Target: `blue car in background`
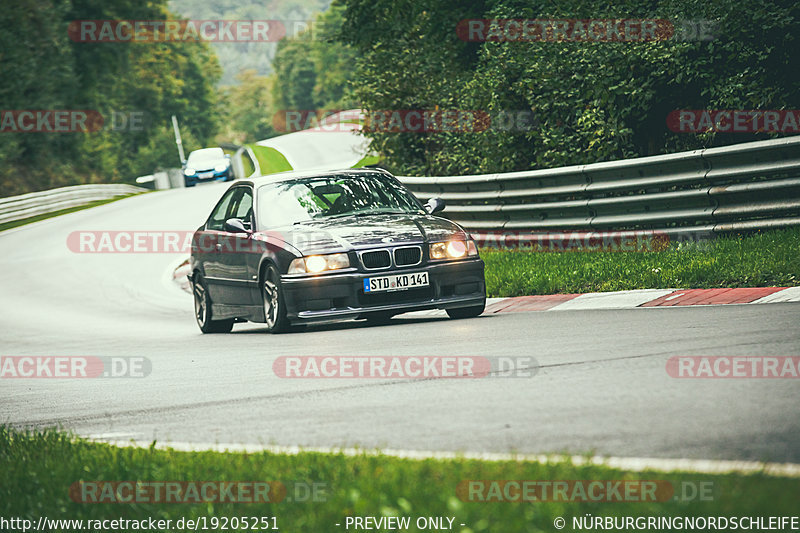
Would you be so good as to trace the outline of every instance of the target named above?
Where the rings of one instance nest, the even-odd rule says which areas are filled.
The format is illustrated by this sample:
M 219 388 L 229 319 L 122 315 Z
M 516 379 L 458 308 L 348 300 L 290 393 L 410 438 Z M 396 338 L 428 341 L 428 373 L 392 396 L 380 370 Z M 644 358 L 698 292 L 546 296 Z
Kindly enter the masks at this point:
M 226 155 L 221 148 L 207 148 L 196 150 L 190 153 L 188 158 L 183 168 L 183 171 L 186 187 L 190 187 L 202 182 L 231 181 L 234 179 L 234 175 L 229 155 Z

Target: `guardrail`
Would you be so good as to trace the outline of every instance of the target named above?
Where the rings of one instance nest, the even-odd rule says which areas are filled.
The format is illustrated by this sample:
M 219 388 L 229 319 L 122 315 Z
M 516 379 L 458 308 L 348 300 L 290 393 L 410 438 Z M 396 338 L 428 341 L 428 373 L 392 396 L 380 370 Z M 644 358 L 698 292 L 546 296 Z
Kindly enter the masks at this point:
M 559 168 L 508 173 L 450 177 L 398 177 L 422 200 L 438 195 L 448 203 L 445 215 L 477 234 L 502 231 L 533 232 L 652 230 L 670 235 L 706 234 L 767 229 L 800 225 L 800 136 L 790 137 L 679 153 Z
M 148 191 L 146 189 L 125 184 L 101 184 L 99 185 L 82 185 L 66 187 L 5 198 L 0 198 L 0 223 L 9 222 L 79 206 L 96 201 Z

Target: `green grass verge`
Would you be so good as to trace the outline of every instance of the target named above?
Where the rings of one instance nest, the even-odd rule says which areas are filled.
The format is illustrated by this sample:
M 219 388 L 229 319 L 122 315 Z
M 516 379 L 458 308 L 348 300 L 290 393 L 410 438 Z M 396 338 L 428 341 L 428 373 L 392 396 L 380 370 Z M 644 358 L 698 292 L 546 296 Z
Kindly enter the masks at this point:
M 721 237 L 713 241 L 669 246 L 666 250 L 655 252 L 541 252 L 527 250 L 512 250 L 482 249 L 481 256 L 486 264 L 487 294 L 492 297 L 504 297 L 541 294 L 598 292 L 636 289 L 777 286 L 800 286 L 800 227 L 741 236 Z
M 357 162 L 352 168 L 360 168 L 364 167 L 368 165 L 376 165 L 381 161 L 381 157 L 377 155 L 367 155 Z
M 16 227 L 51 218 L 69 213 L 75 212 L 110 203 L 129 197 L 130 195 L 120 196 L 109 199 L 95 201 L 79 206 L 60 210 L 50 213 L 43 214 L 14 221 L 12 221 L 0 224 L 0 231 L 2 231 Z
M 149 448 L 121 448 L 80 440 L 52 430 L 32 433 L 19 432 L 0 425 L 0 516 L 36 520 L 40 517 L 77 519 L 144 518 L 164 519 L 248 516 L 275 516 L 280 530 L 326 532 L 343 530 L 345 516 L 455 516 L 455 532 L 493 532 L 554 531 L 553 519 L 564 516 L 571 532 L 571 517 L 594 516 L 795 516 L 800 479 L 772 477 L 762 474 L 723 474 L 628 472 L 603 466 L 576 465 L 563 458 L 547 463 L 507 461 L 489 462 L 474 460 L 411 460 L 378 455 L 347 456 L 339 454 L 303 453 L 298 454 L 187 452 Z M 287 488 L 287 499 L 278 503 L 225 503 L 161 504 L 77 503 L 68 495 L 71 484 L 81 481 L 281 481 Z M 667 501 L 632 502 L 560 501 L 517 503 L 469 501 L 468 495 L 456 491 L 461 482 L 470 480 L 651 480 L 677 488 L 674 493 L 658 491 Z M 292 482 L 319 483 L 316 501 L 297 501 L 305 492 Z
M 254 144 L 246 145 L 252 149 L 260 167 L 261 173 L 263 175 L 292 170 L 293 168 L 282 153 L 271 147 L 267 147 Z

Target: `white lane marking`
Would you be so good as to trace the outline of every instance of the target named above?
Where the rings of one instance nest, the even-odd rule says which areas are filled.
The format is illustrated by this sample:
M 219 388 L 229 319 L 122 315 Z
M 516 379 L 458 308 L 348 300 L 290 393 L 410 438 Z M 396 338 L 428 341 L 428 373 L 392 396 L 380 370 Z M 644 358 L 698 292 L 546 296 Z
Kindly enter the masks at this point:
M 623 309 L 634 308 L 646 303 L 667 295 L 675 291 L 675 289 L 644 289 L 638 290 L 592 293 L 583 294 L 577 297 L 554 306 L 548 311 L 578 310 L 581 309 Z
M 134 439 L 134 438 L 143 436 L 143 433 L 117 432 L 109 432 L 105 433 L 90 434 L 86 438 L 90 440 L 104 441 L 119 440 L 126 438 Z
M 759 473 L 781 477 L 800 477 L 800 464 L 788 463 L 765 463 L 753 461 L 713 460 L 680 458 L 676 459 L 624 457 L 580 456 L 478 452 L 462 452 L 342 448 L 285 446 L 266 446 L 255 444 L 237 444 L 170 442 L 156 442 L 155 448 L 190 452 L 205 451 L 258 453 L 264 452 L 294 455 L 305 452 L 343 455 L 348 456 L 388 456 L 414 460 L 437 459 L 471 459 L 494 462 L 505 461 L 518 461 L 548 463 L 556 463 L 568 461 L 577 466 L 588 465 L 604 466 L 630 471 L 659 471 L 663 472 L 684 471 L 713 474 L 734 473 Z M 132 440 L 127 441 L 108 439 L 90 439 L 120 447 L 150 447 L 153 442 Z
M 669 301 L 677 298 L 684 295 L 685 294 L 684 292 L 680 292 L 680 293 L 672 295 L 666 298 L 665 301 Z

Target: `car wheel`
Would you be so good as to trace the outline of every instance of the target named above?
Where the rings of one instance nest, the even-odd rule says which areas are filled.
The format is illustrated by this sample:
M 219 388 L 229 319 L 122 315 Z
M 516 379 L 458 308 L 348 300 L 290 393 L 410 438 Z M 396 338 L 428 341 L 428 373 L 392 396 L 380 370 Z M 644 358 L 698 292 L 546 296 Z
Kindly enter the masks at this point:
M 207 286 L 202 275 L 196 274 L 192 283 L 193 287 L 195 315 L 198 325 L 203 333 L 227 333 L 231 331 L 234 323 L 234 319 L 216 320 L 212 320 L 212 308 Z
M 277 270 L 273 265 L 269 265 L 266 269 L 262 281 L 262 294 L 266 324 L 270 333 L 281 333 L 287 331 L 290 325 L 286 315 L 286 311 L 284 298 L 280 281 L 280 276 Z
M 485 308 L 485 301 L 483 304 L 476 306 L 448 309 L 446 311 L 449 317 L 453 319 L 471 318 L 476 317 L 482 314 Z

